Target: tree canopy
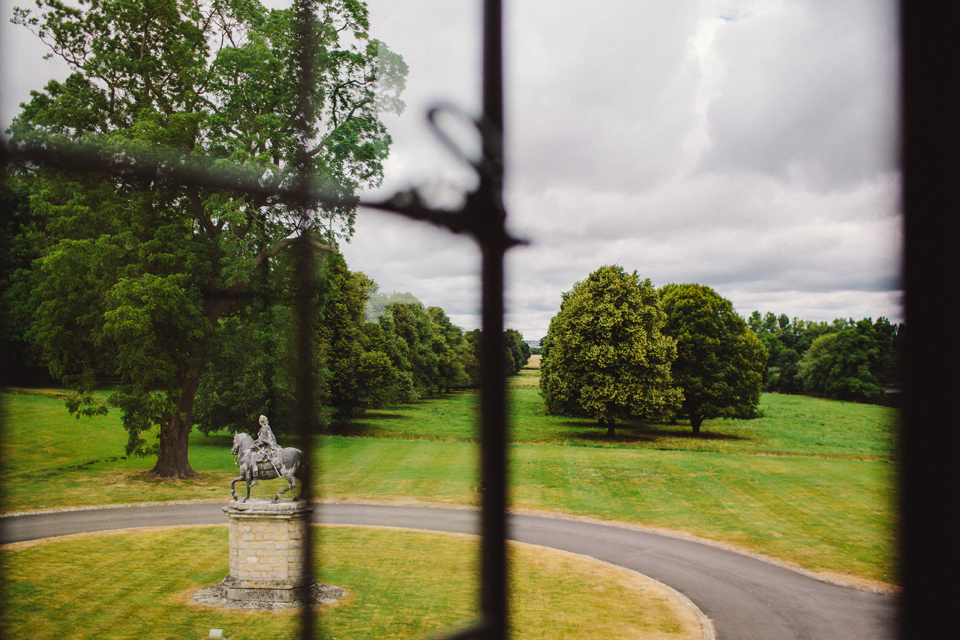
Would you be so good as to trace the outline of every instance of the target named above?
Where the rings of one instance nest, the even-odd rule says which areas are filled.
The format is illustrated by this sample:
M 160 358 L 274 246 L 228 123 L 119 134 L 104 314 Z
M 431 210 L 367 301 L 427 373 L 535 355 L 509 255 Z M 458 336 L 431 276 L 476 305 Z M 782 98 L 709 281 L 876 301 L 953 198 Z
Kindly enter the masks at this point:
M 672 368 L 673 378 L 683 391 L 683 402 L 679 413 L 688 417 L 694 433 L 698 435 L 703 421 L 712 418 L 756 418 L 767 355 L 765 347 L 734 310 L 731 302 L 723 298 L 709 287 L 697 284 L 669 284 L 660 289 L 662 304 L 667 317 L 664 333 L 677 341 L 677 356 Z
M 649 279 L 641 280 L 637 273 L 627 274 L 621 266 L 603 266 L 563 295 L 560 310 L 551 321 L 543 352 L 540 387 L 548 411 L 553 414 L 594 419 L 608 424 L 608 433 L 613 434 L 615 421 L 633 418 L 656 419 L 673 413 L 679 408 L 682 396 L 670 373 L 671 364 L 676 357 L 676 341 L 661 332 L 667 319 L 660 307 L 659 296 Z
M 15 21 L 34 30 L 73 71 L 64 82 L 51 81 L 42 92 L 34 92 L 11 128 L 13 146 L 59 140 L 96 144 L 115 155 L 143 156 L 163 147 L 181 158 L 202 157 L 225 166 L 242 168 L 264 187 L 291 185 L 304 163 L 329 192 L 344 196 L 379 184 L 391 140 L 378 114 L 401 111 L 406 64 L 379 42 L 368 39 L 367 7 L 358 0 L 328 0 L 318 3 L 311 87 L 313 113 L 300 111 L 298 97 L 305 80 L 298 67 L 296 17 L 291 9 L 267 9 L 256 0 L 106 0 L 72 3 L 38 0 L 36 11 L 16 10 Z M 297 242 L 327 251 L 353 232 L 354 206 L 303 206 L 292 198 L 187 185 L 122 172 L 103 175 L 42 168 L 29 170 L 30 204 L 47 241 L 31 271 L 34 320 L 31 333 L 55 377 L 84 392 L 73 411 L 104 412 L 90 393 L 100 376 L 118 376 L 121 381 L 107 402 L 120 409 L 129 434 L 128 453 L 159 455 L 152 473 L 168 477 L 191 476 L 187 439 L 193 420 L 194 401 L 213 354 L 229 349 L 256 315 L 237 303 L 272 268 L 270 263 Z M 150 445 L 144 435 L 159 426 L 158 444 Z

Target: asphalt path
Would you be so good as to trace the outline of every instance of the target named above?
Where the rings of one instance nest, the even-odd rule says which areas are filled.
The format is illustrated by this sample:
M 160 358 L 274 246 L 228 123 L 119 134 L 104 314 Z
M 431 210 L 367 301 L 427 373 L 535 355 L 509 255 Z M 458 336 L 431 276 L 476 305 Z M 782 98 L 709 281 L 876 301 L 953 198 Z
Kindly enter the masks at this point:
M 578 553 L 645 574 L 676 589 L 690 599 L 713 621 L 718 640 L 882 640 L 894 638 L 897 597 L 853 589 L 824 582 L 779 566 L 724 549 L 687 540 L 627 528 L 575 520 L 525 515 L 510 515 L 509 536 L 513 540 Z M 228 521 L 219 504 L 197 503 L 187 504 L 110 508 L 0 517 L 0 544 L 80 533 L 153 526 L 223 524 Z M 468 510 L 335 503 L 318 505 L 313 519 L 326 524 L 384 526 L 457 533 L 477 534 L 479 513 Z

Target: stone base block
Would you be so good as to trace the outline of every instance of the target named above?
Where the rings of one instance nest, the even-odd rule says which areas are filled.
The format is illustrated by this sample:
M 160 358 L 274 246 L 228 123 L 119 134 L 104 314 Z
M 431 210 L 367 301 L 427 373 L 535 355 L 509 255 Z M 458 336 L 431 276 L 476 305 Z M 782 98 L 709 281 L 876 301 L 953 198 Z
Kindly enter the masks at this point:
M 239 581 L 227 576 L 221 583 L 221 596 L 231 600 L 265 602 L 283 602 L 290 603 L 308 599 L 312 596 L 314 585 L 312 579 L 308 583 L 297 585 L 278 582 L 255 582 Z

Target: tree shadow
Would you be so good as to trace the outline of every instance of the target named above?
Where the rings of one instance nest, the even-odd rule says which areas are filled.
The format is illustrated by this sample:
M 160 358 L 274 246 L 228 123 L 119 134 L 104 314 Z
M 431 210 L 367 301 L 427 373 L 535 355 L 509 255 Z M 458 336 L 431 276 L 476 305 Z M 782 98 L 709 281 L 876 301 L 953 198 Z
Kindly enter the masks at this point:
M 378 412 L 375 416 L 377 420 L 394 420 L 399 421 L 408 420 L 412 420 L 411 416 L 403 414 L 391 413 L 382 413 Z
M 335 421 L 330 423 L 323 431 L 324 435 L 329 435 L 353 437 L 372 437 L 376 435 L 379 430 L 376 426 L 372 424 L 354 420 L 347 421 Z M 396 416 L 399 418 L 404 418 L 404 416 Z
M 565 434 L 568 439 L 579 439 L 599 443 L 653 443 L 670 439 L 681 439 L 693 441 L 744 441 L 752 438 L 743 436 L 715 431 L 708 431 L 701 428 L 700 434 L 693 434 L 692 428 L 681 425 L 658 425 L 625 423 L 616 425 L 615 430 L 615 435 L 611 437 L 607 433 L 607 426 L 599 425 L 595 422 L 578 421 L 566 423 L 566 426 L 578 429 L 573 433 Z
M 222 448 L 231 449 L 233 445 L 233 432 L 216 432 L 196 438 L 191 438 L 190 443 L 190 448 L 212 448 L 217 449 Z M 256 438 L 256 431 L 250 436 Z

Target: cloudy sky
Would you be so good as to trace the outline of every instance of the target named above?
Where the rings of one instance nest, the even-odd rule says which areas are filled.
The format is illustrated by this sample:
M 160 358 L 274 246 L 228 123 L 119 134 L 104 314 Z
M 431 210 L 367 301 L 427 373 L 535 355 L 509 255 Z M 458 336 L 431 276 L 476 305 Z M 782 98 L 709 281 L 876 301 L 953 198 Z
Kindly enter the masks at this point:
M 599 0 L 595 2 L 508 0 L 506 4 L 507 202 L 510 229 L 531 243 L 508 254 L 508 324 L 531 339 L 543 336 L 564 292 L 599 266 L 616 263 L 658 285 L 694 281 L 714 288 L 746 316 L 756 309 L 812 320 L 872 317 L 902 318 L 899 267 L 900 218 L 897 152 L 897 51 L 895 5 L 888 0 Z M 403 56 L 410 66 L 404 116 L 386 118 L 395 143 L 381 196 L 415 184 L 440 183 L 470 187 L 472 176 L 439 144 L 424 124 L 425 109 L 442 100 L 478 114 L 480 89 L 479 0 L 370 0 L 372 35 Z M 410 291 L 428 305 L 442 306 L 456 323 L 468 329 L 478 326 L 478 256 L 471 240 L 367 210 L 360 213 L 355 237 L 342 248 L 351 269 L 365 272 L 387 291 Z M 19 72 L 28 56 L 44 54 L 5 24 L 0 32 L 4 82 L 0 110 L 3 124 L 50 63 L 33 62 L 28 77 Z M 1 0 L 5 17 L 14 2 Z

